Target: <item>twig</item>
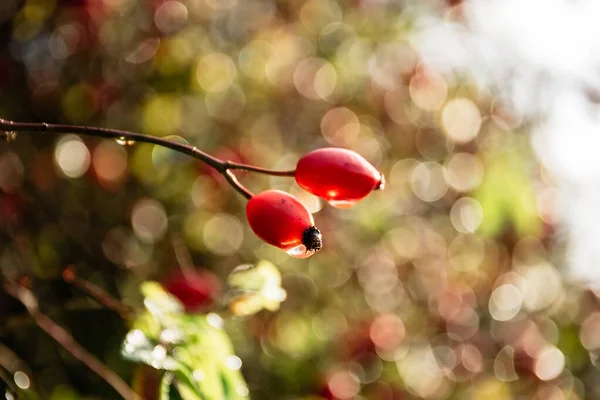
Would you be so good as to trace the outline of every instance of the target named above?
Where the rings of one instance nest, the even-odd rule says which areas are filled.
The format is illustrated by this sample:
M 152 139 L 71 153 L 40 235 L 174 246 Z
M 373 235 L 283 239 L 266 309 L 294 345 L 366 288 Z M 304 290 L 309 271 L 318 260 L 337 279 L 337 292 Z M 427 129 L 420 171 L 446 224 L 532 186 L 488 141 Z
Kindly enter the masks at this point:
M 0 344 L 0 371 L 2 371 L 2 368 L 11 374 L 21 371 L 25 373 L 28 377 L 32 377 L 33 374 L 29 366 L 12 350 L 7 346 L 1 343 Z
M 244 170 L 276 176 L 294 176 L 295 170 L 278 171 L 219 159 L 210 155 L 191 145 L 149 135 L 121 130 L 88 126 L 10 121 L 0 118 L 0 132 L 6 132 L 6 137 L 14 140 L 15 132 L 60 133 L 75 133 L 90 136 L 115 139 L 124 142 L 141 142 L 148 143 L 171 149 L 178 152 L 189 155 L 203 162 L 225 177 L 232 186 L 245 197 L 249 199 L 253 194 L 239 182 L 231 170 Z
M 89 298 L 74 298 L 66 301 L 59 306 L 61 307 L 53 307 L 47 311 L 47 315 L 68 313 L 84 311 L 88 312 L 93 311 L 103 310 L 104 308 L 96 302 L 89 301 Z M 14 332 L 23 327 L 27 327 L 36 322 L 34 320 L 28 312 L 27 314 L 20 314 L 11 316 L 5 319 L 3 324 L 0 328 L 0 336 L 1 336 L 9 332 Z
M 172 244 L 175 256 L 183 275 L 186 279 L 190 279 L 190 277 L 194 270 L 194 265 L 190 254 L 182 239 L 177 235 L 173 235 Z
M 125 399 L 131 399 L 142 400 L 117 374 L 91 354 L 76 341 L 69 332 L 57 324 L 50 318 L 39 311 L 38 301 L 30 290 L 23 287 L 12 281 L 6 281 L 4 288 L 7 294 L 20 301 L 35 320 L 36 324 L 73 356 L 93 371 L 110 385 Z
M 74 266 L 70 265 L 63 271 L 63 279 L 68 283 L 72 284 L 76 287 L 90 296 L 107 308 L 116 312 L 125 320 L 130 319 L 134 313 L 132 308 L 113 297 L 100 287 L 88 281 L 77 276 L 76 271 Z

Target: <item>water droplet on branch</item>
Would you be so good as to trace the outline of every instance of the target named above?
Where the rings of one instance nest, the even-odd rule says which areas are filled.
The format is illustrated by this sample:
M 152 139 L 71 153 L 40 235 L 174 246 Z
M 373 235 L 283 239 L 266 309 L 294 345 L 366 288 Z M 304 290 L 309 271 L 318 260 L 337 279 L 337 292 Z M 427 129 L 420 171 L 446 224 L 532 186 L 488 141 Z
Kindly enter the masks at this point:
M 124 146 L 130 146 L 134 144 L 135 144 L 135 140 L 127 139 L 127 138 L 123 136 L 121 137 L 115 139 L 115 140 L 117 144 Z

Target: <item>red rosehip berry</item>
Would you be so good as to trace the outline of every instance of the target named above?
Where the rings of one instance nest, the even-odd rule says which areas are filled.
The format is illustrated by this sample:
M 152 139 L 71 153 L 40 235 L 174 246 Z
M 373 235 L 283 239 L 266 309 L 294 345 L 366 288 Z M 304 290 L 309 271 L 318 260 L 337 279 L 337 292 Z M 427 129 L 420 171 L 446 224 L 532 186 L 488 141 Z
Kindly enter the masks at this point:
M 169 277 L 166 281 L 164 286 L 167 291 L 179 299 L 184 305 L 186 312 L 193 312 L 205 309 L 212 305 L 221 292 L 221 284 L 219 278 L 211 272 L 205 271 L 185 271 L 185 273 L 179 272 Z
M 352 206 L 375 189 L 384 189 L 384 176 L 361 156 L 355 152 L 347 149 L 337 148 L 323 148 L 308 153 L 299 160 L 296 168 L 295 177 L 298 184 L 307 191 L 325 199 L 332 205 L 339 208 L 347 208 Z
M 252 197 L 247 203 L 246 212 L 250 226 L 256 235 L 264 241 L 285 251 L 296 258 L 305 258 L 320 250 L 322 246 L 322 235 L 314 225 L 313 217 L 306 207 L 295 197 L 285 192 L 278 190 L 266 190 Z

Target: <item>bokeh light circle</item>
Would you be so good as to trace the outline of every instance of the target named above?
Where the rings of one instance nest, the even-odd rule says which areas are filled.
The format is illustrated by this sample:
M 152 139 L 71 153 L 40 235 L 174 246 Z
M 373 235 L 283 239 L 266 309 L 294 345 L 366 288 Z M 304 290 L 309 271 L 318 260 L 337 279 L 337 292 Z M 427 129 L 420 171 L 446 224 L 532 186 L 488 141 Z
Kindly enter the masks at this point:
M 55 163 L 61 173 L 68 178 L 78 178 L 84 175 L 87 171 L 90 165 L 91 159 L 90 153 L 87 147 L 81 139 L 75 135 L 66 135 L 59 140 L 55 146 L 54 157 Z

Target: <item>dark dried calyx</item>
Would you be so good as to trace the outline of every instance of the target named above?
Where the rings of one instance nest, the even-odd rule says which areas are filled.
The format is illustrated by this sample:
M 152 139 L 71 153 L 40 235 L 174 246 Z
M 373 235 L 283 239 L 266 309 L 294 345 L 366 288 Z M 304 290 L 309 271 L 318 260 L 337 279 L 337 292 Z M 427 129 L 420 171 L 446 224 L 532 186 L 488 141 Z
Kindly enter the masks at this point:
M 304 231 L 303 235 L 302 242 L 305 247 L 307 252 L 312 252 L 312 251 L 316 252 L 322 249 L 322 234 L 314 225 Z

